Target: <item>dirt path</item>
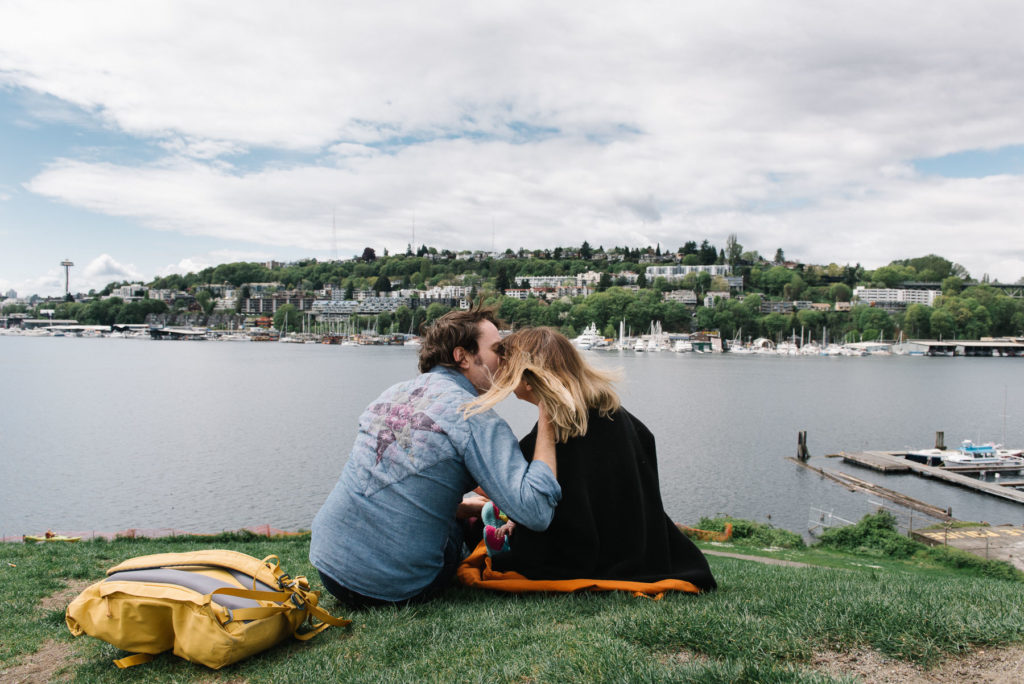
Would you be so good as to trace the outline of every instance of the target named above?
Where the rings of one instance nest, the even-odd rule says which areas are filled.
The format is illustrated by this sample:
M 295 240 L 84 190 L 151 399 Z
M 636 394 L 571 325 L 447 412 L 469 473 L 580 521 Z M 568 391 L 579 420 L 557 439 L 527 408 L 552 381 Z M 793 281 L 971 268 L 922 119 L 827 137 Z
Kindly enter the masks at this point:
M 810 564 L 767 557 L 748 555 L 712 550 L 703 549 L 702 552 L 707 555 L 711 555 L 758 562 L 766 564 L 790 567 L 817 567 Z

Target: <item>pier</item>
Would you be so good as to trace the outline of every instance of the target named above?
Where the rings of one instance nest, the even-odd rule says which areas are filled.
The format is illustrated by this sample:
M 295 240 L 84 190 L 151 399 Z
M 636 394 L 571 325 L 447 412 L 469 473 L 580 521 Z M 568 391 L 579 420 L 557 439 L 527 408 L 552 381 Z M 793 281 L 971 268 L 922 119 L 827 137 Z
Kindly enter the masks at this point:
M 903 346 L 905 353 L 915 355 L 938 356 L 988 356 L 1016 357 L 1024 356 L 1024 343 L 1018 338 L 1012 339 L 953 340 L 908 340 Z
M 1024 491 L 1018 490 L 1013 482 L 1002 483 L 985 481 L 968 476 L 963 473 L 978 472 L 1018 472 L 1023 469 L 1018 466 L 959 466 L 949 467 L 924 465 L 904 458 L 905 452 L 897 451 L 868 451 L 837 454 L 843 461 L 887 473 L 912 471 L 922 476 L 936 479 L 997 497 L 1024 504 Z

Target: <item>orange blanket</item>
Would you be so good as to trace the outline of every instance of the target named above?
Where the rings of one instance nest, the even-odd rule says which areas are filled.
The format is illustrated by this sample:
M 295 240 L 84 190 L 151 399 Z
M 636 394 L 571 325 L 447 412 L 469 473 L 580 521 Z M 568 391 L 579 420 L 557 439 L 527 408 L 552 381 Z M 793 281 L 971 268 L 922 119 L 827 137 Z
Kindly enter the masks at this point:
M 694 584 L 683 580 L 669 579 L 651 583 L 600 579 L 548 580 L 531 580 L 516 572 L 501 572 L 493 570 L 482 541 L 457 569 L 457 577 L 462 584 L 472 587 L 513 593 L 532 592 L 621 591 L 628 591 L 637 596 L 645 596 L 658 600 L 668 591 L 678 591 L 696 594 L 700 591 Z

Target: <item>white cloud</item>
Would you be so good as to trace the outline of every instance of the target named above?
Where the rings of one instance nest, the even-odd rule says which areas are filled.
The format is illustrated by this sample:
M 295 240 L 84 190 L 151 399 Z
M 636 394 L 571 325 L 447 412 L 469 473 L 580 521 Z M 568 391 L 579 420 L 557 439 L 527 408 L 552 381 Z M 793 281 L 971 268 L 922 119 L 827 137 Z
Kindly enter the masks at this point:
M 100 254 L 83 265 L 78 262 L 68 272 L 68 285 L 71 293 L 86 292 L 90 290 L 100 290 L 112 282 L 150 280 L 149 276 L 144 276 L 131 264 L 122 264 L 108 254 Z M 41 276 L 19 280 L 0 280 L 0 289 L 5 290 L 13 287 L 22 297 L 37 293 L 47 295 L 63 294 L 65 290 L 65 270 L 61 267 L 51 267 Z
M 1008 281 L 1024 275 L 1024 255 L 1008 250 L 1022 207 L 1019 179 L 954 180 L 921 178 L 909 163 L 915 159 L 1024 143 L 1023 40 L 1024 4 L 899 1 L 878 5 L 831 2 L 635 3 L 613 6 L 566 2 L 471 5 L 442 1 L 405 4 L 298 2 L 79 2 L 25 3 L 0 9 L 0 81 L 65 103 L 64 119 L 85 115 L 164 149 L 166 157 L 144 165 L 130 165 L 113 156 L 56 158 L 25 185 L 38 195 L 157 230 L 229 241 L 245 251 L 357 254 L 367 244 L 401 251 L 412 239 L 441 247 L 478 248 L 497 247 L 659 243 L 670 250 L 691 239 L 722 245 L 733 232 L 747 248 L 814 261 L 860 262 L 868 267 L 932 252 Z M 188 248 L 176 257 L 180 268 L 202 267 L 201 249 Z
M 172 155 L 203 160 L 213 160 L 225 156 L 237 155 L 246 152 L 245 146 L 229 141 L 175 137 L 174 138 L 162 141 L 159 145 Z
M 179 274 L 198 273 L 202 270 L 226 263 L 245 262 L 265 262 L 273 259 L 272 253 L 268 252 L 225 250 L 216 250 L 207 254 L 191 256 L 184 258 L 175 264 L 169 264 L 156 270 L 155 276 L 162 276 L 173 274 Z
M 102 280 L 104 286 L 110 282 L 117 280 L 127 280 L 131 281 L 144 279 L 143 275 L 131 264 L 122 264 L 108 254 L 102 254 L 89 261 L 82 270 L 82 275 L 89 283 L 96 283 Z

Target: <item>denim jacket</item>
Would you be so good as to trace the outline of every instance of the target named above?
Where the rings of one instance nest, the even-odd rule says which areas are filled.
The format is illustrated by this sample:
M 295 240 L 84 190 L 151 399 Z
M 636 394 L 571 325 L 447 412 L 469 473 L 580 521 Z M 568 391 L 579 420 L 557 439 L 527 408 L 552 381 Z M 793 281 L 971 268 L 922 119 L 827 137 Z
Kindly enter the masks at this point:
M 464 419 L 460 408 L 478 395 L 470 382 L 458 371 L 439 366 L 413 379 L 390 387 L 360 416 L 358 436 L 339 480 L 312 523 L 310 559 L 314 567 L 348 589 L 370 597 L 393 601 L 409 598 L 431 583 L 442 569 L 444 545 L 455 533 L 454 514 L 465 493 L 479 485 L 512 520 L 538 532 L 548 527 L 562 491 L 549 466 L 538 461 L 527 463 L 509 425 L 493 410 Z

